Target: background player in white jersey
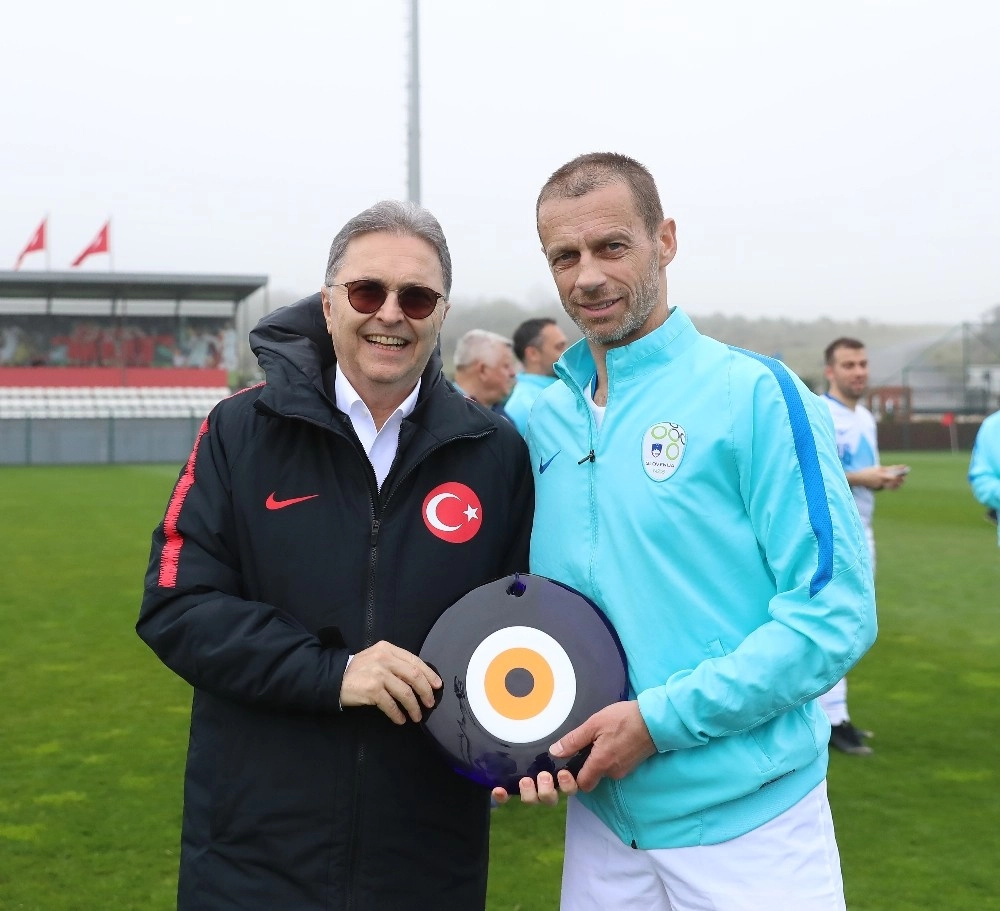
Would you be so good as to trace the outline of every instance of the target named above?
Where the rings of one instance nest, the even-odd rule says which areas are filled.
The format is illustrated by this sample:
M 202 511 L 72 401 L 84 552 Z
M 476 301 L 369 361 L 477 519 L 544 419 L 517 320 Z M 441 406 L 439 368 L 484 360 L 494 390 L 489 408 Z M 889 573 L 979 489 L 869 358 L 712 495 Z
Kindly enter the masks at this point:
M 904 465 L 880 466 L 876 426 L 873 415 L 860 401 L 867 388 L 869 379 L 868 357 L 863 343 L 857 339 L 842 337 L 830 343 L 825 350 L 825 375 L 830 388 L 823 397 L 829 408 L 833 419 L 837 449 L 867 534 L 873 572 L 875 567 L 875 550 L 872 523 L 875 491 L 901 487 L 909 468 Z M 847 705 L 847 682 L 845 677 L 818 700 L 831 722 L 831 746 L 851 755 L 867 755 L 874 752 L 865 741 L 872 736 L 870 731 L 856 728 L 851 722 Z

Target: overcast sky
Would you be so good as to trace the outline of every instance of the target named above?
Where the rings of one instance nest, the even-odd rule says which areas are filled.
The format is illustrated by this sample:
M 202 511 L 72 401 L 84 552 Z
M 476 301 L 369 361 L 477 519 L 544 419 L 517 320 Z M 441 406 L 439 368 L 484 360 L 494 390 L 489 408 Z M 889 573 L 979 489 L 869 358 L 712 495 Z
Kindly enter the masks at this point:
M 556 299 L 534 230 L 534 200 L 552 170 L 581 152 L 608 150 L 632 155 L 650 168 L 678 228 L 679 251 L 669 273 L 671 301 L 694 313 L 867 318 L 890 322 L 955 322 L 975 319 L 1000 302 L 1000 4 L 985 0 L 848 0 L 833 5 L 784 0 L 614 0 L 421 0 L 422 200 L 440 219 L 453 249 L 456 303 L 503 297 L 534 307 Z M 0 269 L 10 268 L 42 217 L 48 213 L 52 269 L 65 268 L 110 216 L 114 270 L 266 273 L 275 291 L 307 294 L 319 286 L 331 237 L 346 219 L 380 198 L 406 198 L 409 0 L 180 0 L 158 5 L 134 0 L 38 0 L 6 4 L 0 34 Z M 107 270 L 109 257 L 95 255 L 82 268 Z M 22 268 L 44 269 L 45 255 L 35 253 Z

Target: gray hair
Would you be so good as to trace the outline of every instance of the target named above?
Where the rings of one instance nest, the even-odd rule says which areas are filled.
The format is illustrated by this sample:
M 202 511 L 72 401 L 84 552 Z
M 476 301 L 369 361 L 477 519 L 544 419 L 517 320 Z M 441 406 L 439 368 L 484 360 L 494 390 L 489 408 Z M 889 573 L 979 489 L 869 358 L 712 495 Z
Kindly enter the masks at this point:
M 512 342 L 507 338 L 491 331 L 479 329 L 472 329 L 465 333 L 457 342 L 454 359 L 456 370 L 481 362 L 492 366 L 495 360 L 494 351 L 500 346 L 512 347 Z
M 341 266 L 349 243 L 354 237 L 368 233 L 385 232 L 400 236 L 412 236 L 425 240 L 435 249 L 439 259 L 443 277 L 445 298 L 449 297 L 452 281 L 452 262 L 445 235 L 437 219 L 426 209 L 414 203 L 383 199 L 349 220 L 340 230 L 331 244 L 324 284 L 329 287 Z

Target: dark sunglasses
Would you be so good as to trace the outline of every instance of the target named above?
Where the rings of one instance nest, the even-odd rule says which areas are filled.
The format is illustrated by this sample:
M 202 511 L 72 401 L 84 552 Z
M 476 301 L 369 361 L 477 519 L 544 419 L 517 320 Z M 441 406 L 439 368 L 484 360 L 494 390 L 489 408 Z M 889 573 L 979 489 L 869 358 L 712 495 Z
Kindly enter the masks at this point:
M 373 314 L 383 305 L 390 291 L 396 290 L 399 307 L 406 316 L 412 319 L 424 319 L 433 312 L 439 299 L 443 299 L 444 295 L 424 286 L 414 285 L 392 290 L 376 280 L 363 279 L 349 282 L 331 285 L 331 287 L 345 287 L 350 305 L 356 311 L 363 314 Z

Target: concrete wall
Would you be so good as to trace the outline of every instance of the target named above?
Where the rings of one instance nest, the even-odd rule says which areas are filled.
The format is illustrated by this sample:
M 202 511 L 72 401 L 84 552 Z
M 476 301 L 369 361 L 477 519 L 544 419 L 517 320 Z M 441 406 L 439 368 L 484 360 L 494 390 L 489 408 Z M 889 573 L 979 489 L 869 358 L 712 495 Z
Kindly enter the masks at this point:
M 124 463 L 181 463 L 187 460 L 203 418 L 16 418 L 0 420 L 0 465 Z M 952 446 L 951 430 L 937 421 L 905 423 L 881 422 L 878 428 L 879 447 L 883 450 L 950 450 Z M 980 422 L 959 422 L 954 426 L 959 450 L 971 451 Z
M 203 418 L 86 418 L 71 419 L 49 418 L 17 418 L 0 420 L 0 465 L 124 463 L 149 463 L 154 462 L 181 463 L 187 460 Z
M 878 441 L 880 450 L 929 450 L 950 451 L 952 447 L 952 429 L 937 421 L 891 422 L 882 421 L 878 426 Z M 981 421 L 958 422 L 954 425 L 955 441 L 959 450 L 971 452 Z

